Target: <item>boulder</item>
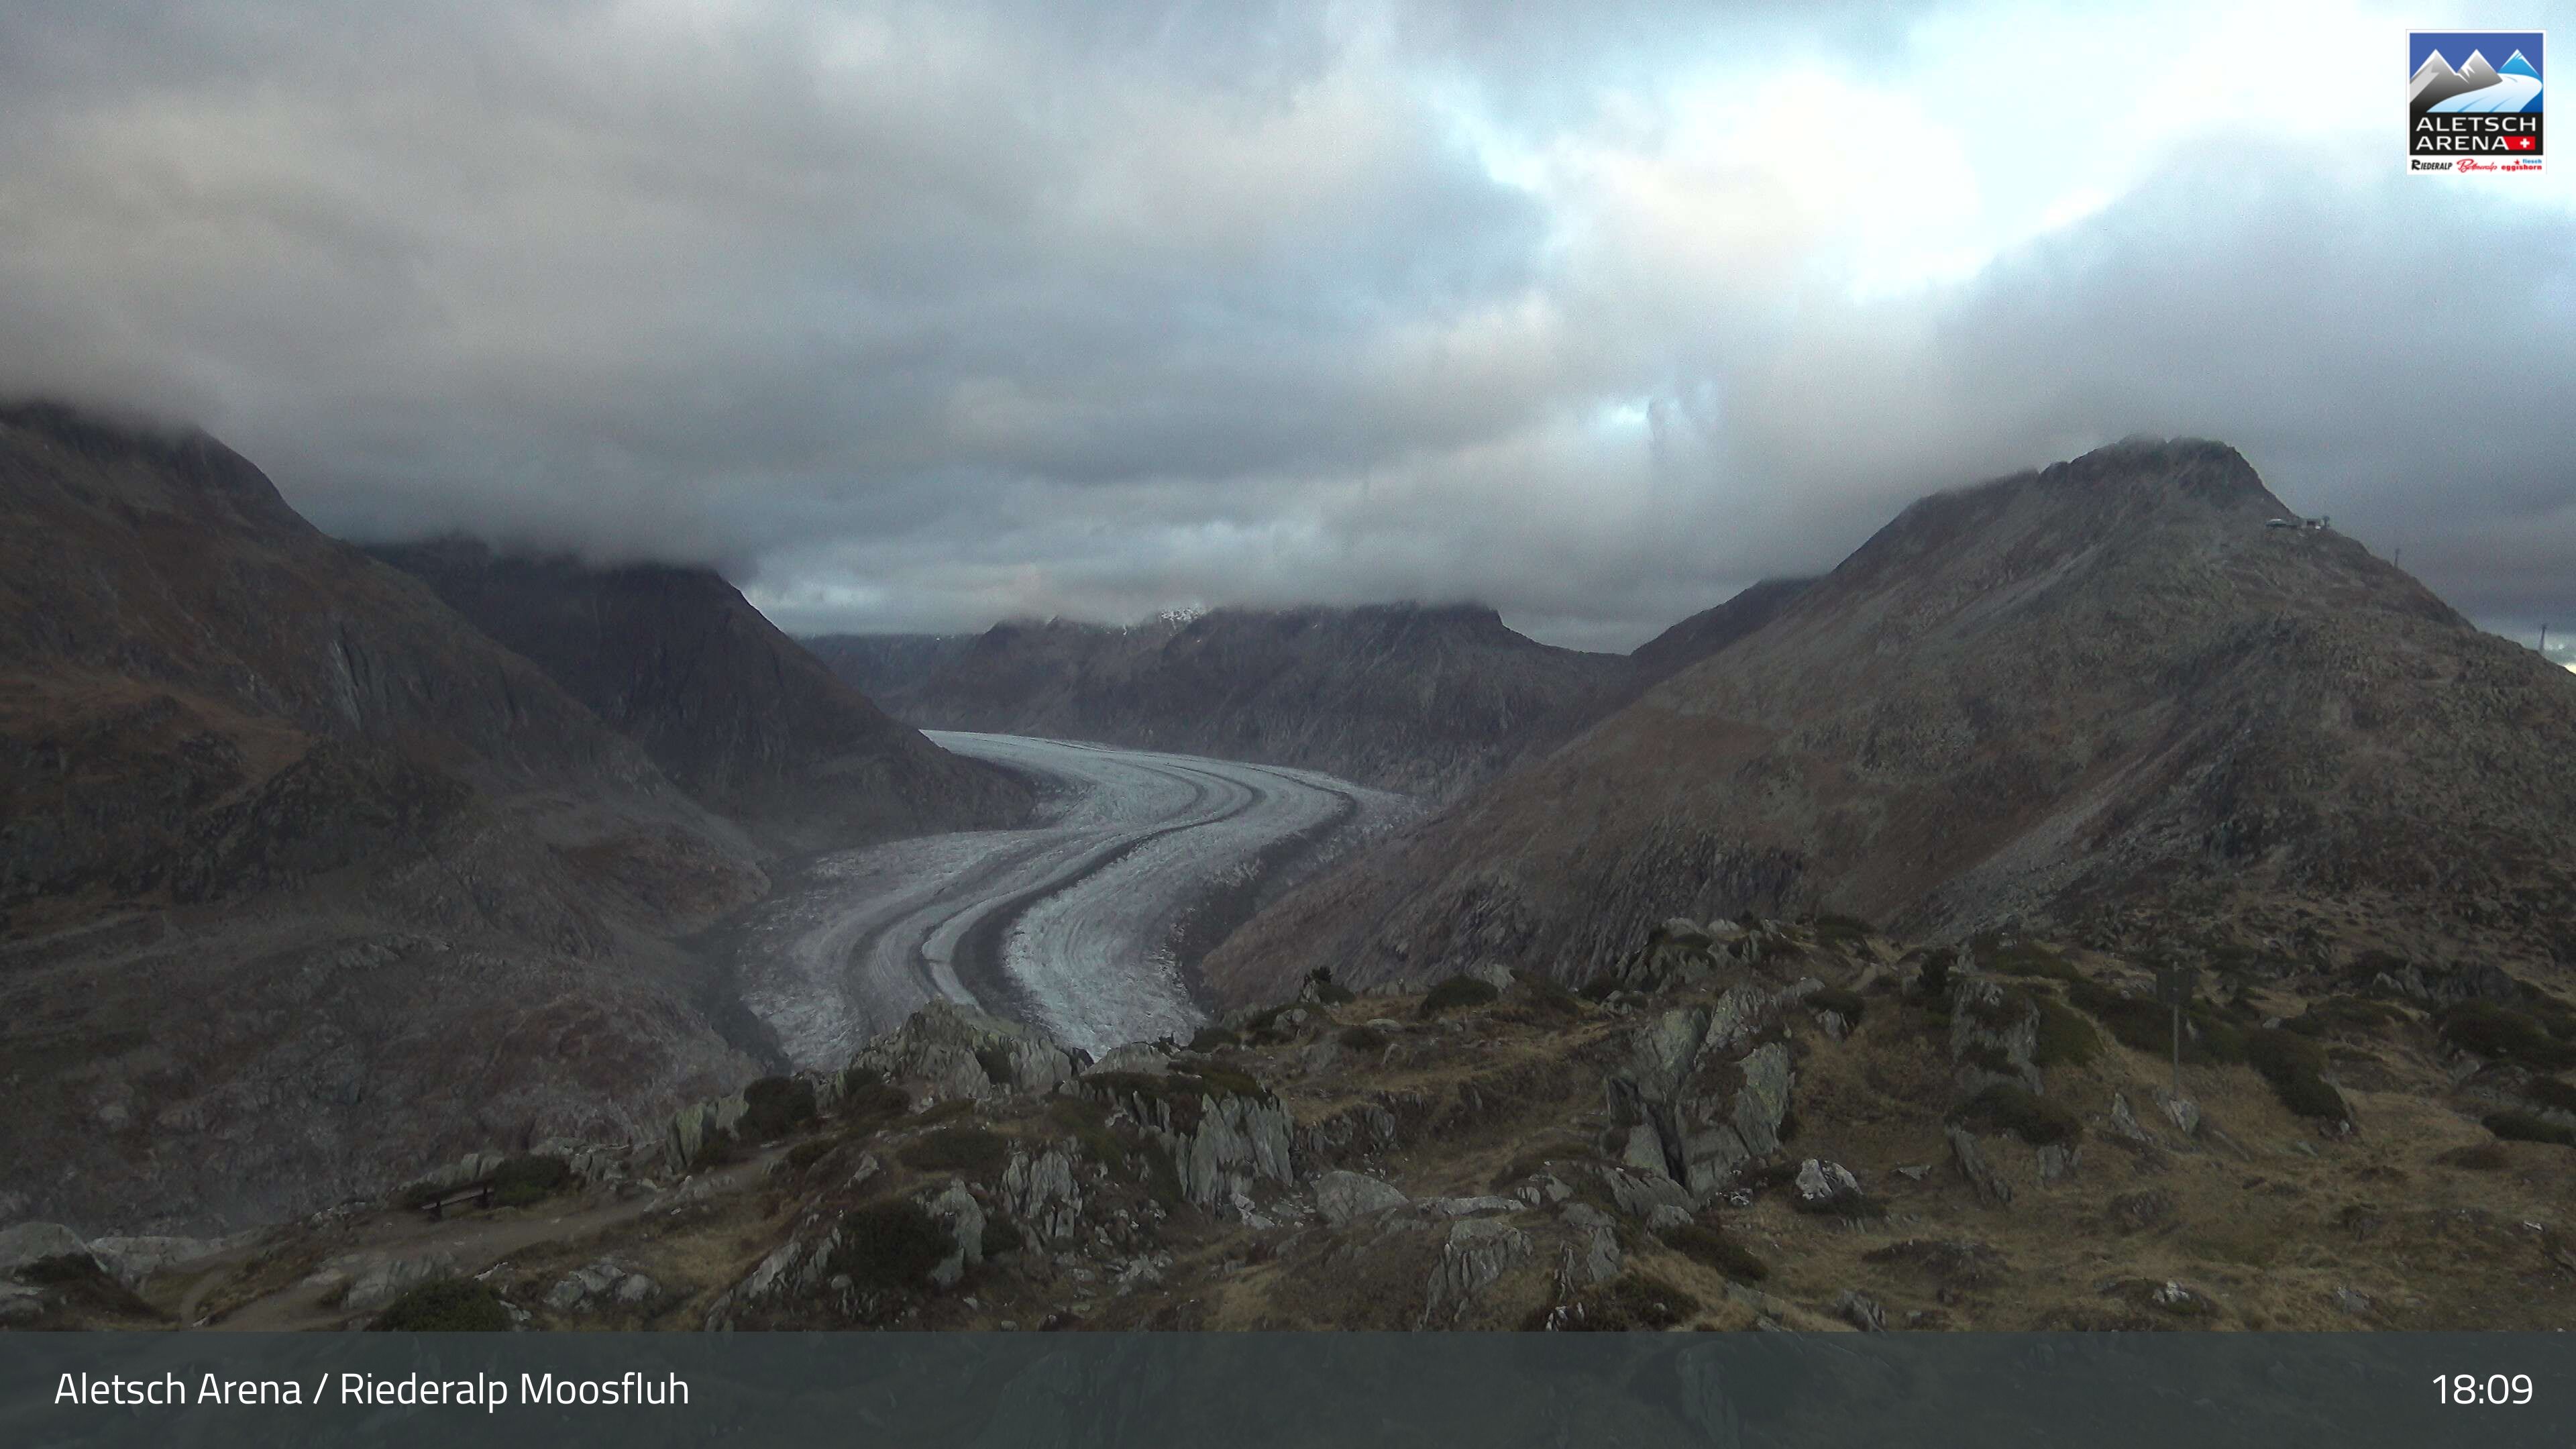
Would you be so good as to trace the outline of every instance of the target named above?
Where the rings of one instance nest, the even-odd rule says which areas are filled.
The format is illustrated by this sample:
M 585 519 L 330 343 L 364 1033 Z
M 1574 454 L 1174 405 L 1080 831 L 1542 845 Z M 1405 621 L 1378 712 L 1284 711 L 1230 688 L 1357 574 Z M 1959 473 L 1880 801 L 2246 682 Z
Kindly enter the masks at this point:
M 2143 1127 L 2136 1118 L 2130 1103 L 2124 1093 L 2115 1093 L 2108 1120 L 2109 1128 L 2113 1135 L 2143 1146 L 2161 1146 L 2153 1134 Z
M 568 1313 L 600 1308 L 613 1304 L 634 1308 L 650 1299 L 659 1285 L 616 1258 L 603 1258 L 563 1276 L 549 1290 L 544 1301 L 547 1308 Z
M 1834 1309 L 1836 1316 L 1863 1331 L 1886 1331 L 1885 1312 L 1879 1302 L 1870 1295 L 1855 1289 L 1847 1289 L 1839 1296 Z
M 1491 987 L 1498 992 L 1508 991 L 1515 982 L 1515 974 L 1511 968 L 1498 962 L 1484 961 L 1467 966 L 1461 974 Z
M 2166 1117 L 2186 1138 L 2198 1136 L 2202 1116 L 2196 1104 L 2188 1098 L 2177 1097 L 2159 1088 L 2157 1095 L 2159 1106 Z
M 723 1097 L 703 1100 L 678 1109 L 666 1126 L 663 1145 L 664 1164 L 674 1174 L 686 1172 L 703 1160 L 712 1142 L 734 1130 L 748 1110 L 746 1098 L 739 1092 Z
M 2025 992 L 2016 992 L 1997 979 L 1963 974 L 1952 977 L 1950 1050 L 1959 1100 L 1967 1100 L 1991 1085 L 2003 1082 L 2037 1094 L 2043 1086 L 2040 1070 L 2035 1064 L 2040 1011 L 2037 1003 Z
M 976 1008 L 937 998 L 921 1007 L 896 1030 L 868 1044 L 852 1060 L 848 1070 L 874 1072 L 912 1093 L 916 1100 L 947 1100 L 1047 1092 L 1076 1079 L 1081 1069 L 1076 1057 L 1032 1028 L 995 1017 Z
M 1574 1233 L 1575 1241 L 1566 1250 L 1560 1276 L 1560 1294 L 1570 1296 L 1574 1291 L 1615 1278 L 1622 1269 L 1623 1259 L 1613 1219 L 1588 1203 L 1566 1203 L 1562 1210 L 1564 1219 Z
M 456 1257 L 445 1250 L 403 1257 L 380 1253 L 358 1254 L 330 1261 L 324 1269 L 346 1274 L 347 1287 L 341 1299 L 341 1307 L 355 1312 L 381 1308 L 423 1281 L 456 1273 Z
M 950 1254 L 932 1270 L 931 1281 L 939 1287 L 953 1287 L 963 1276 L 966 1269 L 984 1262 L 983 1241 L 986 1213 L 962 1183 L 952 1180 L 943 1191 L 923 1201 L 923 1205 L 951 1237 Z
M 1009 1215 L 1040 1241 L 1050 1243 L 1072 1238 L 1078 1230 L 1083 1202 L 1071 1157 L 1060 1148 L 1049 1147 L 1033 1155 L 1015 1150 L 999 1182 L 1003 1201 Z
M 1815 986 L 1804 982 L 1781 993 L 1750 986 L 1731 989 L 1712 1007 L 1682 1007 L 1656 1013 L 1627 1039 L 1622 1058 L 1604 1078 L 1610 1125 L 1608 1148 L 1625 1163 L 1649 1171 L 1659 1159 L 1663 1172 L 1697 1198 L 1724 1189 L 1747 1161 L 1777 1150 L 1794 1078 L 1787 1047 L 1774 1041 L 1743 1052 L 1744 1043 Z
M 1946 1133 L 1956 1165 L 1971 1185 L 1980 1202 L 1996 1207 L 2008 1207 L 2014 1198 L 2011 1186 L 1984 1158 L 1975 1137 L 1960 1124 L 1953 1122 L 1947 1126 Z
M 1590 1170 L 1607 1190 L 1618 1213 L 1625 1218 L 1643 1220 L 1660 1208 L 1673 1207 L 1688 1211 L 1693 1205 L 1692 1194 L 1661 1172 L 1648 1173 L 1611 1166 L 1593 1166 Z
M 1172 1156 L 1184 1195 L 1195 1205 L 1214 1213 L 1228 1207 L 1237 1194 L 1248 1194 L 1258 1182 L 1293 1183 L 1293 1120 L 1282 1101 L 1266 1091 L 1243 1093 L 1175 1073 L 1166 1088 L 1144 1089 L 1134 1081 L 1102 1076 L 1083 1083 L 1101 1101 L 1128 1114 Z
M 1323 1174 L 1317 1181 L 1314 1189 L 1318 1210 L 1327 1222 L 1337 1226 L 1367 1214 L 1405 1206 L 1409 1200 L 1402 1191 L 1378 1179 L 1348 1171 L 1336 1170 Z
M 1826 1213 L 1860 1202 L 1864 1195 L 1860 1184 L 1854 1174 L 1840 1164 L 1809 1157 L 1802 1164 L 1794 1183 L 1801 1209 L 1811 1212 Z
M 1516 1197 L 1477 1195 L 1433 1198 L 1423 1200 L 1417 1205 L 1427 1215 L 1455 1218 L 1514 1213 L 1523 1210 L 1527 1205 Z
M 103 1269 L 129 1289 L 137 1289 L 155 1273 L 168 1266 L 197 1259 L 249 1241 L 255 1235 L 246 1233 L 218 1240 L 176 1236 L 128 1236 L 93 1239 L 88 1249 Z
M 1528 1235 L 1493 1218 L 1466 1218 L 1453 1223 L 1430 1281 L 1421 1326 L 1454 1323 L 1464 1316 L 1478 1298 L 1506 1274 L 1530 1261 L 1532 1246 Z

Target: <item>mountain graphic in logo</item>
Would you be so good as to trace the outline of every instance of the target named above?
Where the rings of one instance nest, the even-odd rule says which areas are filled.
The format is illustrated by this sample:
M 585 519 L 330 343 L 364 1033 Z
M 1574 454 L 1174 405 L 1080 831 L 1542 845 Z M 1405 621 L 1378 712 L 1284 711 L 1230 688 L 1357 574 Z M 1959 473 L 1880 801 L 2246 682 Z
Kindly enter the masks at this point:
M 2410 112 L 2417 116 L 2438 113 L 2539 113 L 2542 108 L 2542 78 L 2539 69 L 2518 47 L 2500 67 L 2490 63 L 2481 51 L 2471 50 L 2465 62 L 2455 69 L 2438 48 L 2427 54 L 2412 76 L 2409 87 Z

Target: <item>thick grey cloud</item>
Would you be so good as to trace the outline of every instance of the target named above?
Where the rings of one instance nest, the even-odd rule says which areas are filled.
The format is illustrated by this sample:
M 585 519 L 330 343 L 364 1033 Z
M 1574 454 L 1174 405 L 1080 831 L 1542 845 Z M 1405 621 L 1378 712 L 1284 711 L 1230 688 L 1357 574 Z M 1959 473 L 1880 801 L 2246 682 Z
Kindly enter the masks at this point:
M 1910 496 L 2140 431 L 2216 435 L 2242 445 L 2284 497 L 2390 549 L 2469 612 L 2509 628 L 2576 613 L 2576 260 L 2566 182 L 2402 176 L 2370 39 L 2403 27 L 2384 14 L 2212 7 L 2206 16 L 1968 4 L 1724 10 L 1674 3 L 1193 5 L 582 3 L 351 6 L 319 0 L 22 0 L 0 20 L 0 391 L 45 391 L 198 418 L 252 455 L 323 526 L 366 538 L 443 531 L 721 565 L 790 628 L 962 628 L 1025 612 L 1122 619 L 1177 604 L 1485 598 L 1543 638 L 1621 648 L 1760 575 L 1827 567 Z M 2294 112 L 2193 78 L 2289 33 L 2311 68 Z M 2041 117 L 1976 74 L 2071 74 L 2092 105 Z

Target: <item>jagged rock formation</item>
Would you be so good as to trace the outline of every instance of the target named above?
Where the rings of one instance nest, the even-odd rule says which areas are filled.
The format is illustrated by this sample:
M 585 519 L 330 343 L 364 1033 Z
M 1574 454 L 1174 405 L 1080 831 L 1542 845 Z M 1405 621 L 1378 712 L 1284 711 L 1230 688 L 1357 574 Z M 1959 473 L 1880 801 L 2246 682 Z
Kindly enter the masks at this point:
M 64 1235 L 0 1234 L 22 1277 L 0 1307 L 37 1322 L 127 1321 L 182 1292 L 226 1321 L 272 1326 L 362 1322 L 437 1273 L 483 1274 L 504 1312 L 538 1327 L 1720 1327 L 1877 1328 L 2430 1327 L 2554 1323 L 2576 1290 L 2576 1261 L 2561 1224 L 2576 1152 L 2543 1138 L 2576 1057 L 2576 1004 L 2512 977 L 2513 1004 L 2421 1001 L 2350 972 L 2232 973 L 2192 1015 L 2185 1066 L 2195 1133 L 2150 1132 L 2132 1109 L 2169 1071 L 2139 959 L 2024 940 L 1981 940 L 1964 952 L 1908 950 L 1840 923 L 1680 922 L 1576 997 L 1528 976 L 1481 1004 L 1390 994 L 1278 1003 L 1176 1045 L 1126 1046 L 1098 1063 L 1034 1057 L 1019 1030 L 936 1008 L 833 1073 L 802 1077 L 817 1112 L 679 1166 L 650 1141 L 613 1160 L 560 1143 L 578 1201 L 455 1212 L 437 1259 L 410 1248 L 398 1209 L 324 1215 L 207 1262 L 175 1262 L 135 1276 L 132 1301 L 85 1298 L 59 1266 L 24 1277 L 30 1254 L 74 1251 Z M 2326 1069 L 2370 1121 L 2367 1136 L 2336 1136 L 2283 1063 L 2322 1043 Z M 1626 1161 L 1642 1122 L 1604 1101 L 1659 1104 L 1657 1139 L 1723 1147 Z M 1967 1093 L 1956 1069 L 1990 1048 L 2028 1064 Z M 320 1261 L 322 1272 L 281 1283 L 264 1265 Z M 792 1095 L 773 1079 L 735 1095 L 774 1105 Z M 1959 1036 L 1961 1014 L 1982 1013 L 2001 1034 Z M 1746 1065 L 1776 1060 L 1776 1096 Z
M 45 404 L 0 407 L 0 1044 L 16 1105 L 0 1128 L 0 1201 L 84 1227 L 207 1231 L 383 1187 L 393 1168 L 476 1142 L 633 1130 L 682 1096 L 742 1077 L 748 1063 L 699 1012 L 693 964 L 669 943 L 766 889 L 750 842 L 673 787 L 638 747 L 412 579 L 314 531 L 249 462 L 200 432 L 153 432 Z
M 840 847 L 875 838 L 1016 824 L 1031 805 L 1026 784 L 991 767 L 943 752 L 884 713 L 756 611 L 731 584 L 709 569 L 645 564 L 597 568 L 567 556 L 505 556 L 469 539 L 371 547 L 372 555 L 422 580 L 476 626 L 538 667 L 613 727 L 635 739 L 670 777 L 704 803 L 797 849 Z
M 2349 959 L 2367 948 L 2512 966 L 2576 960 L 2562 910 L 2576 877 L 2576 681 L 2525 649 L 2480 632 L 2405 575 L 2340 534 L 2264 527 L 2285 509 L 2232 449 L 2203 442 L 2126 442 L 2047 469 L 1921 500 L 1751 634 L 1675 675 L 1574 743 L 1292 895 L 1243 928 L 1205 964 L 1219 991 L 1250 1000 L 1277 992 L 1320 957 L 1347 982 L 1424 981 L 1487 959 L 1583 977 L 1630 950 L 1664 917 L 1840 910 L 1951 938 L 1991 925 L 2055 921 L 2100 942 Z

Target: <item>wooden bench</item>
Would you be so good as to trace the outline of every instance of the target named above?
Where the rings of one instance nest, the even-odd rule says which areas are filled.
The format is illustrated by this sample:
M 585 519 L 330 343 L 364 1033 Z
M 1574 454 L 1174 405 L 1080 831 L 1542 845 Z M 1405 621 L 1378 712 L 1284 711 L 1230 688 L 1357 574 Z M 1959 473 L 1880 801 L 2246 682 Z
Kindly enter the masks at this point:
M 490 1208 L 494 1201 L 494 1184 L 489 1179 L 481 1182 L 458 1186 L 418 1205 L 433 1220 L 442 1220 L 448 1208 L 468 1202 L 479 1208 Z

